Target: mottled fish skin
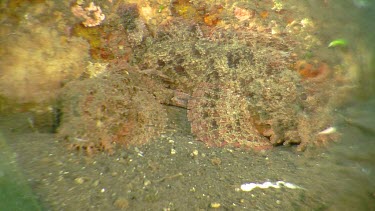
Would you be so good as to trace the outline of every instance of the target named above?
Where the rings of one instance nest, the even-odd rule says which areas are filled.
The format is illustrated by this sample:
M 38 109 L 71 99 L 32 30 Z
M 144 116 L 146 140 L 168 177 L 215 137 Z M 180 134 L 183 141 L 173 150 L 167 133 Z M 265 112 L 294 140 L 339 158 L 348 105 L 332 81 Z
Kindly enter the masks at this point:
M 255 149 L 265 149 L 273 147 L 268 139 L 260 134 L 260 133 L 257 129 L 250 111 L 248 103 L 238 88 L 232 85 L 236 83 L 216 84 L 202 83 L 194 92 L 192 98 L 188 104 L 188 118 L 191 123 L 191 130 L 198 140 L 205 142 L 208 146 L 215 146 L 219 147 L 227 145 L 235 147 L 241 147 Z

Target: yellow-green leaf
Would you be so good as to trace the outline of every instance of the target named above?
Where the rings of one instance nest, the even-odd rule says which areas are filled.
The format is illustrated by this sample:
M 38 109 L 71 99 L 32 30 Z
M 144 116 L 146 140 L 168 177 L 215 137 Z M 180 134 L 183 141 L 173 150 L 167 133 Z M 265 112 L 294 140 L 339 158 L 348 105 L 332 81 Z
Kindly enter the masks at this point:
M 336 39 L 329 43 L 328 47 L 335 47 L 339 46 L 343 47 L 347 46 L 347 42 L 348 44 L 347 40 L 343 39 Z

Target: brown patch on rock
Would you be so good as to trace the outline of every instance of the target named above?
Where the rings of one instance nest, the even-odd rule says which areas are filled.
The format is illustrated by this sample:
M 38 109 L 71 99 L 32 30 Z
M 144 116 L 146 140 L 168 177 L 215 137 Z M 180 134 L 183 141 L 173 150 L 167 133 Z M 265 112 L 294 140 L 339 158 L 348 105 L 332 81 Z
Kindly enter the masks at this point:
M 316 82 L 321 82 L 325 79 L 327 78 L 331 71 L 327 63 L 321 62 L 316 62 L 310 63 L 304 60 L 300 60 L 296 62 L 295 67 L 295 68 L 302 77 L 304 79 L 305 79 Z

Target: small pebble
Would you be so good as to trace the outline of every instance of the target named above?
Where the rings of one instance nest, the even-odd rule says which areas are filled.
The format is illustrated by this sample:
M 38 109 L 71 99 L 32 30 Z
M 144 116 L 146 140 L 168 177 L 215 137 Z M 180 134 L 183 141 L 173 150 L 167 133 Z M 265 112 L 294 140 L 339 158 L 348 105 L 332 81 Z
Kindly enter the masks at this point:
M 99 185 L 99 180 L 95 180 L 97 181 L 94 181 L 93 186 L 95 187 Z
M 74 179 L 75 183 L 79 184 L 83 184 L 84 182 L 84 178 L 80 177 Z
M 211 163 L 216 166 L 220 166 L 221 164 L 221 159 L 217 157 L 215 157 L 211 159 Z
M 176 154 L 176 150 L 172 148 L 170 152 L 171 156 L 172 155 Z
M 145 180 L 144 182 L 144 186 L 147 186 L 151 184 L 151 181 L 149 180 Z
M 129 206 L 129 201 L 124 197 L 120 197 L 116 199 L 114 203 L 114 206 L 120 209 L 127 209 Z
M 220 208 L 221 204 L 217 202 L 212 202 L 210 205 L 211 208 Z
M 196 150 L 193 150 L 192 154 L 194 155 L 192 156 L 198 156 L 199 153 L 198 150 L 194 149 Z

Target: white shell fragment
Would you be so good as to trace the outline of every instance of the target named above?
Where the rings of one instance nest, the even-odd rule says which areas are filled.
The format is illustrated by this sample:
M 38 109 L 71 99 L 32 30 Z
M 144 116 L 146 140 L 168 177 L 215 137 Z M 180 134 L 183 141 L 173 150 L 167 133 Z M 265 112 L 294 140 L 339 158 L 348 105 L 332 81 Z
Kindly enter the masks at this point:
M 240 188 L 242 191 L 249 192 L 256 188 L 267 189 L 265 188 L 270 188 L 270 187 L 279 189 L 280 188 L 284 187 L 292 189 L 302 189 L 302 188 L 298 186 L 291 183 L 286 182 L 282 181 L 278 181 L 274 183 L 270 182 L 265 182 L 261 184 L 259 183 L 248 183 L 242 184 Z
M 319 134 L 331 134 L 336 132 L 336 128 L 334 127 L 330 127 L 318 133 Z

